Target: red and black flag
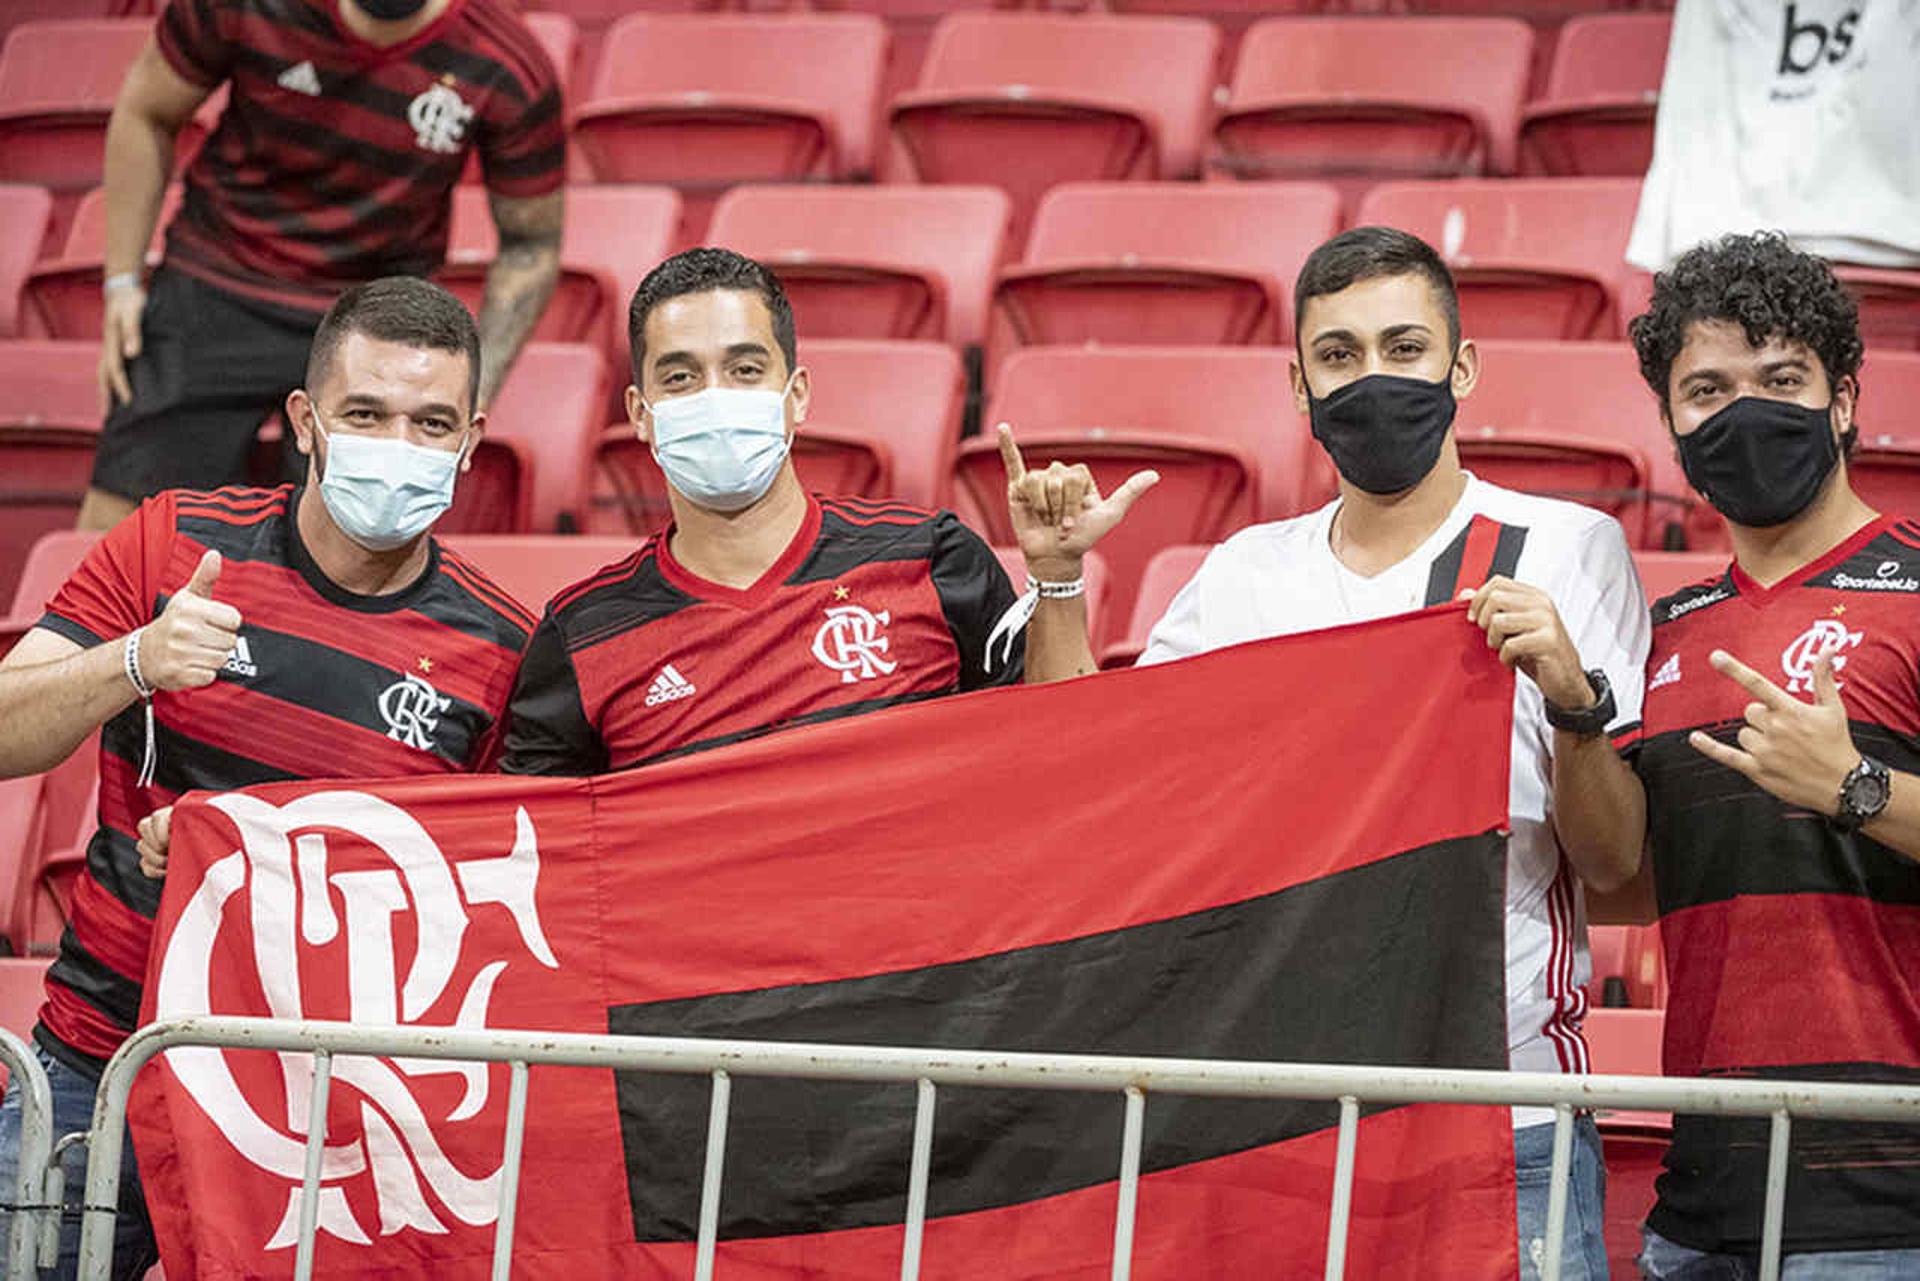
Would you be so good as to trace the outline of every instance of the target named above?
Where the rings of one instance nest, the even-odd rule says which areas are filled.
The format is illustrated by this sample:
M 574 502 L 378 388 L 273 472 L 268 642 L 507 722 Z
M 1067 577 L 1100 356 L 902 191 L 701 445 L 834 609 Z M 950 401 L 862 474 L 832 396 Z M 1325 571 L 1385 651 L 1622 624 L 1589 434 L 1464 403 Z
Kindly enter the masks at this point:
M 149 1018 L 213 1011 L 397 1022 L 1001 1050 L 1504 1068 L 1503 889 L 1511 680 L 1453 608 L 1044 688 L 988 691 L 793 731 L 629 773 L 591 779 L 278 786 L 183 805 L 149 985 Z M 329 1100 L 318 1275 L 484 1276 L 505 1113 L 505 1069 L 340 1059 Z M 706 1078 L 548 1068 L 532 1073 L 515 1276 L 686 1276 L 692 1261 L 709 1092 Z M 914 1103 L 911 1087 L 737 1077 L 720 1210 L 719 1275 L 762 1278 L 898 1276 Z M 940 1092 L 923 1277 L 1106 1277 L 1112 1250 L 1121 1098 L 979 1087 Z M 1148 1097 L 1134 1275 L 1151 1278 L 1317 1276 L 1324 1256 L 1336 1118 L 1334 1103 Z M 178 1051 L 136 1096 L 135 1137 L 170 1276 L 276 1275 L 291 1270 L 306 1070 L 294 1056 Z M 1505 1108 L 1370 1107 L 1360 1128 L 1349 1276 L 1504 1277 L 1515 1271 L 1510 1123 Z

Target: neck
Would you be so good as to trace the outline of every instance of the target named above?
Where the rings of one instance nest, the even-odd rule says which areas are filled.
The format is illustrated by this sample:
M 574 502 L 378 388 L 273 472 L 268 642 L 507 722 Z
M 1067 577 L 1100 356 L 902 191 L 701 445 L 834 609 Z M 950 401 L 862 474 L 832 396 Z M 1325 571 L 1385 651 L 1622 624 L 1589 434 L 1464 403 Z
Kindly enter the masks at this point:
M 1765 528 L 1745 527 L 1728 522 L 1729 537 L 1738 565 L 1752 580 L 1768 588 L 1840 545 L 1878 514 L 1851 489 L 1844 460 L 1838 463 L 1812 504 L 1798 516 L 1782 525 Z
M 302 494 L 296 518 L 300 538 L 321 573 L 337 586 L 356 595 L 389 595 L 411 586 L 425 570 L 430 556 L 429 538 L 424 534 L 399 548 L 377 552 L 366 549 L 342 533 L 325 508 L 316 482 L 310 479 Z
M 342 23 L 354 34 L 372 45 L 383 47 L 398 44 L 414 36 L 437 19 L 448 9 L 453 0 L 427 0 L 420 11 L 409 18 L 393 21 L 375 19 L 350 3 L 339 3 L 338 12 Z
M 1452 441 L 1447 443 L 1437 464 L 1421 482 L 1410 489 L 1393 495 L 1374 495 L 1341 480 L 1341 500 L 1330 529 L 1331 550 L 1346 568 L 1364 577 L 1372 577 L 1396 565 L 1420 546 L 1447 519 L 1463 493 L 1467 482 Z
M 681 566 L 701 579 L 734 589 L 748 588 L 760 579 L 785 552 L 807 517 L 808 501 L 790 462 L 785 464 L 770 490 L 760 501 L 739 512 L 721 513 L 702 508 L 669 491 L 676 524 L 670 540 L 671 554 Z

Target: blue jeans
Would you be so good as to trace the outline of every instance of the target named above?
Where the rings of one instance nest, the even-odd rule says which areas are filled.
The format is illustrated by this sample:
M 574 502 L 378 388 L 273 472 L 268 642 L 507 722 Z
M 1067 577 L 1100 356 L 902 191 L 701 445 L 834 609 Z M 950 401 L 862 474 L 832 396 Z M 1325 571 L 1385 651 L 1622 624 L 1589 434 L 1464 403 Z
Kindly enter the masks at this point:
M 139 1278 L 158 1261 L 158 1251 L 136 1169 L 130 1135 L 123 1148 L 112 1275 L 118 1281 Z M 56 1142 L 64 1135 L 91 1129 L 98 1080 L 52 1057 L 36 1043 L 34 1052 L 49 1078 L 54 1115 L 53 1134 Z M 69 1279 L 76 1275 L 87 1148 L 79 1144 L 69 1147 L 61 1159 L 65 1173 L 65 1205 L 61 1218 L 59 1260 L 55 1270 L 41 1275 Z M 9 1078 L 0 1107 L 0 1195 L 11 1201 L 17 1175 L 22 1115 L 18 1080 Z M 0 1262 L 10 1235 L 11 1215 L 0 1210 Z
M 1605 1169 L 1598 1129 L 1590 1115 L 1582 1114 L 1575 1118 L 1569 1191 L 1562 1248 L 1562 1281 L 1607 1281 L 1609 1273 L 1604 1236 Z M 1548 1208 L 1551 1191 L 1551 1161 L 1554 1124 L 1548 1123 L 1519 1128 L 1514 1133 L 1518 1228 L 1521 1281 L 1538 1281 L 1545 1266 Z
M 1920 1249 L 1894 1249 L 1787 1254 L 1781 1259 L 1781 1281 L 1903 1281 L 1920 1276 Z M 1643 1229 L 1643 1249 L 1638 1261 L 1641 1276 L 1649 1281 L 1756 1281 L 1759 1275 L 1759 1257 L 1703 1252 L 1671 1242 L 1652 1230 Z

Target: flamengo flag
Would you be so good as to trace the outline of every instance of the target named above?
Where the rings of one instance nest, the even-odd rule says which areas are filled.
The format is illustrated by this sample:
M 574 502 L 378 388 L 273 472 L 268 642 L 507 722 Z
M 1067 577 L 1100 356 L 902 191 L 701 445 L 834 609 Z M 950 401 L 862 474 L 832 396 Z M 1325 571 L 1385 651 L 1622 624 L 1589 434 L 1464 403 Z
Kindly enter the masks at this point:
M 579 780 L 476 779 L 269 786 L 182 804 L 147 988 L 148 1019 L 203 1013 L 1018 1050 L 1496 1068 L 1505 1066 L 1502 897 L 1512 683 L 1457 607 L 1038 689 L 990 691 L 793 731 L 616 776 Z M 339 1057 L 329 1100 L 316 1275 L 446 1280 L 487 1275 L 506 1110 L 507 1068 Z M 532 1071 L 513 1275 L 526 1278 L 689 1277 L 708 1104 L 706 1078 L 540 1067 Z M 911 1086 L 736 1079 L 716 1271 L 723 1279 L 897 1277 L 914 1101 Z M 133 1135 L 169 1278 L 290 1275 L 312 1069 L 305 1056 L 178 1049 L 144 1073 L 134 1096 Z M 943 1089 L 936 1122 L 923 1277 L 1055 1280 L 1108 1275 L 1122 1109 L 1119 1096 Z M 1148 1097 L 1135 1277 L 1273 1278 L 1320 1274 L 1334 1149 L 1335 1104 Z M 1510 1117 L 1505 1109 L 1423 1106 L 1369 1111 L 1361 1125 L 1349 1277 L 1509 1278 L 1515 1271 Z

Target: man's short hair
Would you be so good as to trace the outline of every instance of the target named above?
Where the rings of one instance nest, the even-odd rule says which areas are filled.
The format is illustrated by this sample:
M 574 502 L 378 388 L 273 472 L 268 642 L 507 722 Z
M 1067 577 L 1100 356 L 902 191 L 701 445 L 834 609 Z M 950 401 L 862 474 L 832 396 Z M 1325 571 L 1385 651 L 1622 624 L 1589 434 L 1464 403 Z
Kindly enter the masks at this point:
M 1803 343 L 1818 356 L 1831 386 L 1856 375 L 1863 356 L 1856 303 L 1822 258 L 1794 249 L 1781 232 L 1728 235 L 1690 249 L 1656 278 L 1648 312 L 1631 320 L 1629 331 L 1644 379 L 1667 410 L 1672 369 L 1694 322 L 1721 321 L 1739 325 L 1756 348 L 1774 338 Z
M 359 333 L 371 339 L 422 349 L 463 353 L 469 364 L 469 413 L 475 408 L 481 371 L 480 341 L 475 321 L 465 305 L 445 289 L 420 277 L 389 276 L 349 288 L 333 303 L 313 335 L 306 372 L 306 384 L 310 392 L 322 383 L 339 346 L 349 334 Z
M 790 375 L 797 364 L 795 324 L 790 303 L 777 276 L 762 263 L 726 248 L 696 247 L 671 256 L 651 270 L 636 289 L 629 307 L 630 358 L 634 385 L 644 385 L 645 325 L 653 310 L 673 298 L 716 290 L 735 290 L 759 294 L 770 314 L 774 338 L 785 360 Z
M 1453 276 L 1438 253 L 1422 239 L 1400 230 L 1382 226 L 1363 226 L 1341 233 L 1321 244 L 1308 256 L 1296 279 L 1294 293 L 1294 324 L 1298 340 L 1305 340 L 1299 329 L 1308 299 L 1337 293 L 1361 281 L 1387 276 L 1418 275 L 1428 282 L 1439 301 L 1448 326 L 1450 343 L 1457 347 L 1461 339 L 1461 324 L 1457 292 Z

